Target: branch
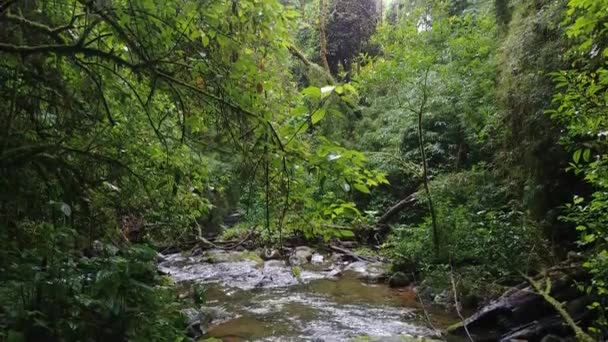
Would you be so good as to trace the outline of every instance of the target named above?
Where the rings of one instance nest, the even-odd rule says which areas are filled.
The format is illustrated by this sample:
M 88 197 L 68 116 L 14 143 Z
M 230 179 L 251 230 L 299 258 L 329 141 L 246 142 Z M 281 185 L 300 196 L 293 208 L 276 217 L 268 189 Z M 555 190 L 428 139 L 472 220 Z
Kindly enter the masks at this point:
M 288 48 L 289 52 L 306 66 L 310 68 L 314 69 L 318 71 L 325 77 L 325 81 L 330 85 L 334 85 L 336 82 L 332 75 L 322 67 L 306 58 L 303 53 L 291 44 Z
M 79 45 L 59 44 L 53 44 L 33 46 L 7 44 L 5 43 L 0 43 L 0 52 L 11 53 L 25 55 L 45 53 L 51 53 L 59 55 L 72 56 L 80 53 L 88 57 L 99 57 L 113 62 L 119 65 L 131 68 L 134 72 L 143 65 L 133 64 L 114 54 L 100 50 L 94 49 Z
M 474 342 L 474 340 L 471 335 L 468 329 L 468 326 L 463 322 L 465 322 L 465 318 L 463 316 L 461 312 L 461 305 L 458 299 L 458 296 L 456 283 L 453 274 L 453 268 L 451 262 L 450 263 L 450 277 L 454 299 L 456 311 L 463 324 L 464 329 L 468 338 L 470 342 Z
M 541 284 L 530 277 L 522 273 L 521 275 L 530 283 L 535 292 L 539 295 L 556 310 L 568 325 L 575 333 L 576 337 L 578 341 L 587 342 L 593 342 L 594 340 L 591 336 L 584 332 L 576 323 L 572 317 L 560 302 L 552 296 L 550 295 L 551 289 L 551 280 L 547 277 L 545 280 L 545 289 L 542 289 Z
M 403 199 L 393 206 L 378 219 L 377 224 L 382 225 L 386 224 L 392 217 L 398 213 L 407 206 L 417 200 L 416 192 Z
M 58 43 L 62 44 L 66 43 L 64 39 L 59 35 L 59 33 L 73 27 L 73 23 L 75 18 L 68 24 L 58 27 L 52 28 L 47 25 L 38 22 L 32 21 L 22 16 L 18 16 L 8 13 L 0 18 L 3 21 L 7 21 L 15 23 L 21 25 L 26 26 L 53 37 Z
M 8 10 L 9 7 L 13 4 L 17 2 L 17 0 L 7 0 L 1 3 L 0 4 L 0 15 L 1 15 Z

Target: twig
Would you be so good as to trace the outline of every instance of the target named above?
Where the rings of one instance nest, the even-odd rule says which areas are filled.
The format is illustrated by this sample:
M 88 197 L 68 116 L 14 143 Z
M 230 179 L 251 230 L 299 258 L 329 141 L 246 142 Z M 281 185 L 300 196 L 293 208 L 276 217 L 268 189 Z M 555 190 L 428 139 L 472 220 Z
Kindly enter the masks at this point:
M 423 311 L 427 323 L 433 330 L 438 331 L 438 330 L 434 325 L 431 320 L 423 300 L 421 296 L 419 294 L 417 290 L 414 291 Z M 414 272 L 411 273 L 414 283 L 417 283 L 416 277 Z
M 471 335 L 465 322 L 465 319 L 462 314 L 460 308 L 460 304 L 458 300 L 458 297 L 456 283 L 454 279 L 453 272 L 453 268 L 451 262 L 450 265 L 450 277 L 454 299 L 456 311 L 458 315 L 461 320 L 464 329 L 469 341 L 474 342 L 474 340 Z

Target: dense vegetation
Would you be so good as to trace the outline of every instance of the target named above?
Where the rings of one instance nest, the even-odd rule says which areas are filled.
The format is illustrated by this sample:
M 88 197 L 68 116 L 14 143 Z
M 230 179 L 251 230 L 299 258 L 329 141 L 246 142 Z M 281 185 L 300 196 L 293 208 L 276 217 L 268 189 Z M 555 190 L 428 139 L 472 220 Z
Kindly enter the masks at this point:
M 608 28 L 608 0 L 393 0 L 206 0 L 0 1 L 0 312 L 0 341 L 183 340 L 182 318 L 169 282 L 156 272 L 156 247 L 191 246 L 220 231 L 224 216 L 233 211 L 244 212 L 243 220 L 226 234 L 239 234 L 254 229 L 259 246 L 276 246 L 293 239 L 321 243 L 337 239 L 355 239 L 389 258 L 396 271 L 415 270 L 433 286 L 449 288 L 447 273 L 455 269 L 462 294 L 493 295 L 568 258 L 582 259 L 590 278 L 579 287 L 593 298 L 594 321 L 586 332 L 597 339 L 608 334 Z

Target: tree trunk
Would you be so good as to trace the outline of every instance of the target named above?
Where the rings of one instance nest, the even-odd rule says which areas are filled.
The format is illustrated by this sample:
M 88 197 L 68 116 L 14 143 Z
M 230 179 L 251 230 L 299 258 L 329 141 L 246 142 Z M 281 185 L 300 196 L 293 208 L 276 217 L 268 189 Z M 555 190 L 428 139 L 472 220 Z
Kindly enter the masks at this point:
M 327 37 L 326 33 L 327 17 L 328 10 L 327 1 L 329 0 L 319 0 L 319 24 L 318 29 L 319 33 L 320 53 L 321 65 L 326 72 L 330 73 L 330 69 L 329 64 L 327 60 Z

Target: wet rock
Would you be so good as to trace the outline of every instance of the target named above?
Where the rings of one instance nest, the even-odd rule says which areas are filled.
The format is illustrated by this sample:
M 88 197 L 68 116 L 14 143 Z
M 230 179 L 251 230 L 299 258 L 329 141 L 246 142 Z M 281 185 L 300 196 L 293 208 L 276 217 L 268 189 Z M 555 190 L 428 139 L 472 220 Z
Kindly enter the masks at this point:
M 188 335 L 193 338 L 197 338 L 206 334 L 211 324 L 218 324 L 233 318 L 224 308 L 218 307 L 203 307 L 199 309 L 193 308 L 189 308 L 181 310 L 181 314 L 186 318 L 187 327 L 186 330 Z
M 316 253 L 312 255 L 311 259 L 311 263 L 316 265 L 323 264 L 324 262 L 324 256 L 320 254 Z
M 165 261 L 166 261 L 166 257 L 162 254 L 157 252 L 156 255 L 156 259 L 157 263 L 161 263 Z
M 204 251 L 203 257 L 203 261 L 210 263 L 219 263 L 231 261 L 231 259 L 230 254 L 222 250 L 217 249 L 213 249 L 205 252 Z
M 433 297 L 433 301 L 435 304 L 447 306 L 450 302 L 450 291 L 446 290 L 443 291 L 437 294 Z
M 201 311 L 194 308 L 189 308 L 181 310 L 181 314 L 186 318 L 187 328 L 186 326 L 187 335 L 193 338 L 197 338 L 207 333 L 207 328 L 211 320 L 206 317 Z
M 264 268 L 282 268 L 286 266 L 284 262 L 281 260 L 268 260 L 270 261 L 266 261 L 264 265 Z
M 539 342 L 564 342 L 568 341 L 568 340 L 555 335 L 548 335 L 544 337 L 543 337 L 541 341 Z
M 199 317 L 199 313 L 200 314 L 198 310 L 194 308 L 185 308 L 187 309 L 182 309 L 180 312 L 185 318 L 188 325 L 192 324 L 198 321 Z
M 404 287 L 408 286 L 414 282 L 414 281 L 413 277 L 402 272 L 395 272 L 389 279 L 389 286 L 395 288 L 400 287 Z
M 340 264 L 347 263 L 349 258 L 344 254 L 340 253 L 332 253 L 331 257 L 329 259 L 330 262 L 334 264 Z
M 200 309 L 200 312 L 204 322 L 208 324 L 211 323 L 217 324 L 230 319 L 233 317 L 223 308 L 221 307 L 204 307 Z
M 282 256 L 281 255 L 278 249 L 264 248 L 266 249 L 261 250 L 259 254 L 262 259 L 266 261 L 267 260 L 275 260 L 280 258 Z
M 360 261 L 349 264 L 344 270 L 344 272 L 351 272 L 356 274 L 359 279 L 369 283 L 379 283 L 384 281 L 387 277 L 387 265 L 382 263 L 370 263 L 363 261 Z
M 295 250 L 294 254 L 297 258 L 306 262 L 307 262 L 311 259 L 313 254 L 314 254 L 314 250 L 311 248 L 307 246 L 297 246 Z

